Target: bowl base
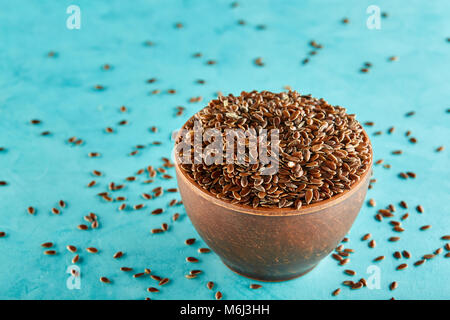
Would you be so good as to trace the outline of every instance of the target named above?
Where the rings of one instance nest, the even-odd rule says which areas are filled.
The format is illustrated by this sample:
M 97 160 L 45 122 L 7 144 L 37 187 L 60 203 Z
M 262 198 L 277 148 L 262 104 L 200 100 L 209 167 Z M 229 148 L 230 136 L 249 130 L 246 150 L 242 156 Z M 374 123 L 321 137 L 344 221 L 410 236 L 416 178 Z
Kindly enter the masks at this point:
M 239 275 L 253 280 L 264 282 L 281 282 L 295 279 L 300 277 L 308 273 L 312 270 L 317 266 L 317 264 L 315 265 L 311 268 L 299 274 L 298 274 L 284 278 L 275 279 L 259 278 L 253 276 L 247 275 L 234 269 L 224 262 L 222 261 L 230 270 Z

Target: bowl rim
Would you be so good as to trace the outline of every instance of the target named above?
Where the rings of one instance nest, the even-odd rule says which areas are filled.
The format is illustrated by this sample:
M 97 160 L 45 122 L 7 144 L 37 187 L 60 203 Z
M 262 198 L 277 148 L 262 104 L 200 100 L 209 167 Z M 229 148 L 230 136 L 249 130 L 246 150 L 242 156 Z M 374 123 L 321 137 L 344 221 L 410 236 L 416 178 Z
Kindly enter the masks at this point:
M 298 210 L 294 208 L 281 208 L 275 207 L 271 208 L 263 207 L 259 207 L 255 208 L 240 204 L 234 204 L 218 198 L 209 191 L 203 188 L 183 170 L 181 169 L 176 156 L 174 156 L 176 173 L 178 179 L 184 179 L 188 187 L 192 189 L 194 193 L 198 194 L 208 201 L 231 211 L 245 214 L 261 216 L 295 216 L 315 213 L 335 205 L 345 200 L 354 194 L 360 187 L 364 186 L 364 182 L 369 178 L 372 172 L 373 160 L 373 149 L 371 141 L 368 135 L 360 122 L 364 136 L 368 139 L 370 147 L 370 161 L 367 170 L 361 175 L 359 180 L 348 189 L 343 192 L 328 199 L 315 203 L 307 205 L 304 205 Z M 181 127 L 183 128 L 190 119 Z M 176 143 L 178 135 L 174 142 Z

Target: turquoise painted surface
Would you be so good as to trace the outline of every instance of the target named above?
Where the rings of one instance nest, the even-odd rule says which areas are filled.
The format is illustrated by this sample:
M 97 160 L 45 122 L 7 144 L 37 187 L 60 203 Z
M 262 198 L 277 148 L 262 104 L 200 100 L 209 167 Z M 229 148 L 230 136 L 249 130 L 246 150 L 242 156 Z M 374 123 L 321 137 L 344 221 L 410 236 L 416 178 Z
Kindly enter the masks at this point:
M 235 9 L 226 1 L 1 1 L 0 6 L 0 148 L 0 179 L 9 182 L 0 188 L 0 229 L 8 235 L 0 240 L 0 299 L 142 299 L 149 296 L 154 299 L 212 299 L 214 293 L 205 288 L 206 281 L 214 281 L 226 299 L 450 299 L 449 259 L 440 255 L 418 268 L 411 265 L 422 256 L 446 244 L 440 237 L 450 233 L 448 204 L 450 185 L 449 152 L 434 152 L 440 144 L 449 147 L 449 71 L 450 1 L 355 1 L 267 1 L 245 0 Z M 299 279 L 283 283 L 269 284 L 258 290 L 247 289 L 251 281 L 230 272 L 214 254 L 199 255 L 196 250 L 204 244 L 200 239 L 192 248 L 183 244 L 186 238 L 198 236 L 181 207 L 167 208 L 171 195 L 146 202 L 138 195 L 157 186 L 175 187 L 177 182 L 158 179 L 151 186 L 133 182 L 118 194 L 128 197 L 128 204 L 147 203 L 143 211 L 117 212 L 118 205 L 100 201 L 94 194 L 105 191 L 110 181 L 119 182 L 150 164 L 161 166 L 160 157 L 169 155 L 171 148 L 170 134 L 218 92 L 239 94 L 242 90 L 263 89 L 281 91 L 285 85 L 346 107 L 362 121 L 374 121 L 376 126 L 367 129 L 371 135 L 376 159 L 384 158 L 392 169 L 375 166 L 374 177 L 377 181 L 367 195 L 378 202 L 375 208 L 364 206 L 349 234 L 347 247 L 355 250 L 347 267 L 358 272 L 356 279 L 369 276 L 366 271 L 376 256 L 385 255 L 387 259 L 376 264 L 381 270 L 381 289 L 352 290 L 344 287 L 339 297 L 333 298 L 330 293 L 348 278 L 332 258 L 328 257 L 311 273 Z M 397 244 L 386 241 L 394 233 L 386 220 L 382 224 L 374 219 L 375 211 L 391 203 L 397 205 L 396 218 L 408 211 L 411 215 L 403 224 L 406 230 Z M 155 273 L 173 279 L 157 294 L 147 294 L 146 288 L 157 284 L 149 278 L 134 279 L 118 269 L 122 266 L 133 267 L 137 272 L 148 266 Z M 68 244 L 77 245 L 81 253 L 81 290 L 70 290 L 65 286 L 72 255 L 64 248 Z M 390 15 L 381 21 L 381 30 L 368 30 L 366 8 L 374 3 Z M 81 30 L 66 29 L 66 7 L 75 3 L 81 7 Z M 101 227 L 97 230 L 81 231 L 75 228 L 90 211 L 99 214 Z M 409 269 L 395 272 L 395 267 L 404 261 L 393 259 L 392 252 L 405 249 L 410 251 Z M 311 50 L 307 42 L 313 39 L 325 46 L 305 67 L 301 62 Z M 54 241 L 58 256 L 44 256 L 40 243 Z M 103 171 L 104 175 L 93 189 L 86 188 L 94 168 Z M 170 232 L 152 236 L 149 231 L 163 222 L 171 222 Z M 68 202 L 68 206 L 58 217 L 49 212 L 61 198 Z M 204 274 L 191 281 L 182 276 L 193 268 L 204 270 Z M 368 231 L 378 244 L 373 250 L 360 238 Z M 65 142 L 71 135 L 84 139 L 85 145 L 72 147 Z M 415 171 L 418 178 L 404 181 L 397 176 L 400 171 Z M 137 157 L 127 156 L 137 144 L 148 145 Z M 184 261 L 185 256 L 198 256 L 202 261 L 193 267 Z M 367 60 L 374 65 L 367 75 L 358 71 Z M 411 145 L 404 135 L 409 129 L 419 142 Z M 175 107 L 181 105 L 187 109 L 182 117 L 175 117 Z M 149 211 L 162 206 L 167 212 L 153 217 Z M 84 249 L 90 246 L 100 248 L 100 254 L 88 254 Z M 99 276 L 107 276 L 114 282 L 109 285 L 99 283 Z M 39 210 L 33 217 L 25 211 L 30 204 Z M 127 254 L 116 261 L 111 257 L 119 249 Z M 181 219 L 173 224 L 169 218 L 176 212 L 181 212 Z M 394 279 L 400 284 L 393 293 L 387 288 Z M 109 135 L 102 130 L 109 125 L 116 128 L 116 133 Z M 252 64 L 258 56 L 266 63 L 262 68 Z M 188 103 L 193 96 L 203 96 L 202 103 Z M 32 126 L 28 121 L 34 118 L 44 121 L 40 126 Z M 404 199 L 411 207 L 405 211 L 397 206 Z M 92 89 L 95 84 L 105 85 L 106 90 L 99 92 Z M 88 152 L 101 152 L 101 158 L 90 159 Z M 426 211 L 420 215 L 414 208 L 420 203 Z M 396 148 L 405 151 L 399 157 L 391 154 Z M 130 112 L 122 114 L 117 109 L 123 104 Z M 206 66 L 207 59 L 217 60 L 216 66 Z M 419 226 L 431 224 L 429 231 L 419 231 Z M 147 39 L 155 43 L 152 48 L 142 45 Z M 204 54 L 199 60 L 191 57 L 196 51 Z M 117 126 L 118 121 L 129 120 L 128 126 Z M 113 68 L 107 71 L 100 69 L 107 62 Z M 160 129 L 156 134 L 147 129 L 154 125 Z M 153 84 L 145 83 L 152 76 L 159 80 Z M 393 125 L 397 130 L 390 135 L 385 132 Z M 52 136 L 39 136 L 45 130 L 51 130 Z M 166 94 L 167 89 L 177 89 L 176 95 Z M 399 56 L 399 61 L 389 62 L 389 56 Z M 205 79 L 206 85 L 195 84 L 196 79 Z M 163 142 L 161 146 L 149 146 L 155 140 Z M 157 95 L 149 94 L 154 88 L 163 91 Z M 347 25 L 340 23 L 345 16 L 351 20 Z M 182 30 L 174 27 L 176 22 L 184 23 Z M 266 24 L 266 30 L 257 30 L 258 24 Z M 56 57 L 47 57 L 49 51 L 58 52 Z M 404 117 L 409 110 L 417 113 L 411 117 Z M 241 19 L 247 21 L 244 27 L 236 22 Z M 384 132 L 379 137 L 372 134 L 379 130 Z

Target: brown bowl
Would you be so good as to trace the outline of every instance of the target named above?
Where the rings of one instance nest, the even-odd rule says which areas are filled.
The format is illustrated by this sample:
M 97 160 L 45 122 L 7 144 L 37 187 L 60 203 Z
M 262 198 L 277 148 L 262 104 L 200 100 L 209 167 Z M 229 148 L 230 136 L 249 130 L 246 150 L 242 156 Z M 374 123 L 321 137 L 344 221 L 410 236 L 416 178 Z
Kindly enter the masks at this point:
M 176 174 L 179 188 L 186 211 L 196 230 L 206 243 L 222 260 L 233 271 L 246 277 L 262 281 L 282 281 L 292 279 L 303 275 L 311 270 L 339 244 L 351 227 L 364 201 L 368 187 L 371 174 L 372 159 L 369 168 L 363 175 L 359 181 L 348 190 L 327 200 L 304 206 L 299 210 L 288 208 L 258 208 L 254 209 L 246 206 L 233 204 L 221 200 L 202 188 L 176 164 Z

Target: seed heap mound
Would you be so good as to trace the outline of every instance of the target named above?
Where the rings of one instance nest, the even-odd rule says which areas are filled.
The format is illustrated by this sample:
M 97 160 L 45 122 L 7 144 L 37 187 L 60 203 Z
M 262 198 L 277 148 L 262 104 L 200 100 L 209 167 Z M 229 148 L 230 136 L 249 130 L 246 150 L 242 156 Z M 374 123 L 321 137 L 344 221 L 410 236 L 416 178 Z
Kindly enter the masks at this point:
M 341 193 L 355 184 L 369 167 L 371 159 L 371 146 L 355 116 L 347 114 L 345 108 L 328 104 L 325 100 L 302 95 L 294 91 L 278 93 L 253 91 L 248 93 L 243 91 L 240 96 L 219 96 L 187 122 L 184 128 L 193 133 L 195 121 L 199 121 L 204 129 L 215 128 L 221 131 L 225 140 L 225 129 L 256 129 L 279 130 L 279 169 L 271 175 L 261 175 L 263 164 L 248 163 L 248 155 L 245 163 L 229 163 L 225 162 L 207 165 L 204 161 L 200 164 L 181 164 L 181 168 L 202 187 L 221 199 L 233 203 L 257 207 L 299 208 L 303 205 L 319 202 Z M 178 148 L 177 155 L 181 156 L 181 152 Z M 209 143 L 203 142 L 204 148 Z M 181 144 L 181 138 L 176 144 Z M 246 147 L 247 155 L 250 150 Z M 270 133 L 267 140 L 270 142 Z

